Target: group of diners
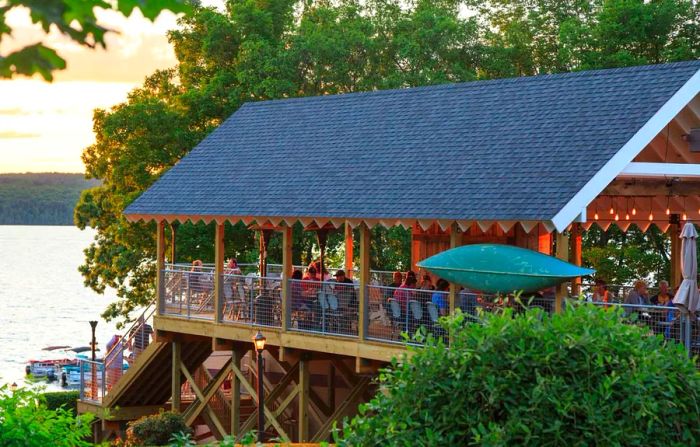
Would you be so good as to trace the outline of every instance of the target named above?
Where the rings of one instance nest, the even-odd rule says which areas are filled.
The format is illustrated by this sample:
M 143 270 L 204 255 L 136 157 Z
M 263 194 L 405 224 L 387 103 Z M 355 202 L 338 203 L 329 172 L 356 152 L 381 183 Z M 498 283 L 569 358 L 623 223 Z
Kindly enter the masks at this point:
M 637 322 L 648 325 L 655 334 L 662 334 L 667 338 L 678 338 L 680 331 L 678 327 L 680 314 L 673 303 L 673 298 L 678 289 L 671 290 L 668 282 L 664 280 L 658 282 L 656 294 L 650 294 L 646 280 L 637 280 L 629 291 L 625 294 L 624 299 L 618 299 L 610 289 L 604 279 L 596 279 L 593 294 L 588 298 L 592 302 L 607 305 L 616 303 L 622 306 L 627 316 L 635 316 Z

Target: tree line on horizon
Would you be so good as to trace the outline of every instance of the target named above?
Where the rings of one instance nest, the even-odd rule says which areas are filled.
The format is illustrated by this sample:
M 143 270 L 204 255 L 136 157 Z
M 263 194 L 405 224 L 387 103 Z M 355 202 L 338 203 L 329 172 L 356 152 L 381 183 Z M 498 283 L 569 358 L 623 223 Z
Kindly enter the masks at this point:
M 54 173 L 25 173 L 21 174 L 0 174 L 0 225 L 74 225 L 74 209 L 83 190 L 97 186 L 100 182 L 96 180 L 86 180 L 84 174 Z
M 180 28 L 168 33 L 178 61 L 177 66 L 156 72 L 130 93 L 126 102 L 93 113 L 96 141 L 82 153 L 87 175 L 103 183 L 83 193 L 76 209 L 77 226 L 97 228 L 96 239 L 86 251 L 85 262 L 80 268 L 87 286 L 100 293 L 107 287 L 116 288 L 119 300 L 106 310 L 105 317 L 123 317 L 136 306 L 150 302 L 154 295 L 155 226 L 151 223 L 128 223 L 122 215 L 122 210 L 245 102 L 281 98 L 332 94 L 635 65 L 694 59 L 700 55 L 700 4 L 689 0 L 575 0 L 564 2 L 552 0 L 228 0 L 223 11 L 199 6 L 179 20 Z M 632 232 L 589 233 L 584 241 L 584 259 L 610 266 L 608 282 L 626 280 L 644 270 L 665 276 L 667 260 L 646 262 L 668 248 L 668 240 L 660 232 Z M 410 254 L 410 233 L 401 228 L 373 229 L 372 266 L 383 269 L 406 268 Z M 179 226 L 177 251 L 181 260 L 213 259 L 213 225 L 185 224 Z M 250 261 L 257 256 L 257 244 L 253 233 L 240 224 L 226 228 L 227 255 Z M 316 250 L 313 235 L 296 227 L 294 243 L 296 261 L 306 261 Z M 338 255 L 342 237 L 330 240 L 329 256 Z M 279 256 L 279 242 L 274 238 L 269 253 L 273 259 Z

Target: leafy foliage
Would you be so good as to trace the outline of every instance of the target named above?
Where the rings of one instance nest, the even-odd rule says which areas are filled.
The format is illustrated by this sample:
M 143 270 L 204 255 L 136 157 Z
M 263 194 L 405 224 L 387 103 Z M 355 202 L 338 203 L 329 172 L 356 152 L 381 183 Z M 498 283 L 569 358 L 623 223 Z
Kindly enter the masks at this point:
M 88 286 L 101 293 L 107 285 L 116 288 L 120 300 L 106 311 L 107 318 L 124 316 L 133 306 L 150 301 L 154 294 L 155 227 L 151 224 L 129 223 L 121 215 L 123 209 L 245 102 L 279 98 L 341 93 L 583 69 L 698 58 L 700 7 L 690 0 L 663 0 L 647 2 L 627 0 L 562 2 L 523 0 L 482 2 L 450 0 L 336 0 L 239 0 L 226 2 L 226 12 L 199 6 L 180 20 L 181 27 L 168 35 L 178 60 L 177 68 L 156 72 L 121 105 L 94 112 L 95 143 L 82 154 L 88 177 L 102 180 L 102 185 L 85 193 L 76 209 L 76 224 L 97 228 L 98 234 L 81 269 Z M 400 228 L 373 230 L 372 267 L 384 269 L 406 269 L 410 262 L 410 233 Z M 178 226 L 177 261 L 213 260 L 213 226 L 187 224 Z M 239 224 L 226 229 L 227 255 L 249 262 L 257 258 L 257 240 Z M 319 253 L 313 234 L 294 228 L 294 264 L 307 263 Z M 329 239 L 328 259 L 340 259 L 342 234 L 336 233 Z M 274 235 L 268 250 L 270 262 L 281 261 L 280 239 Z M 664 272 L 665 267 L 646 263 L 638 265 L 620 281 L 644 269 Z M 616 253 L 600 253 L 586 258 L 594 264 L 616 258 Z M 461 13 L 465 6 L 479 13 L 468 17 Z M 623 262 L 637 258 L 630 251 Z
M 103 0 L 53 0 L 49 1 L 25 0 L 5 0 L 0 6 L 0 43 L 4 36 L 11 35 L 12 31 L 6 20 L 9 11 L 15 8 L 24 7 L 29 9 L 32 23 L 39 24 L 46 34 L 53 28 L 77 43 L 92 48 L 99 46 L 105 48 L 105 35 L 109 30 L 98 23 L 95 14 L 95 8 L 108 9 L 116 9 L 126 16 L 130 15 L 138 7 L 146 18 L 153 20 L 164 10 L 170 10 L 174 12 L 188 12 L 190 8 L 188 0 L 118 0 L 114 2 Z M 0 78 L 8 78 L 18 75 L 32 75 L 37 73 L 48 81 L 53 79 L 52 71 L 66 68 L 66 61 L 53 49 L 40 42 L 19 49 L 4 55 L 0 54 Z
M 455 335 L 449 351 L 440 340 L 429 339 L 424 348 L 416 348 L 412 355 L 394 363 L 380 375 L 380 391 L 345 428 L 337 445 L 387 446 L 424 445 L 476 445 L 495 446 L 518 445 L 602 445 L 637 446 L 696 445 L 700 440 L 700 405 L 700 375 L 680 344 L 665 345 L 662 337 L 649 335 L 643 328 L 621 323 L 622 313 L 582 304 L 562 314 L 547 315 L 537 308 L 515 317 L 510 314 L 484 315 L 482 323 L 470 322 L 463 313 L 447 323 Z
M 11 390 L 4 384 L 0 389 L 0 446 L 11 446 L 42 447 L 48 445 L 70 447 L 88 446 L 93 444 L 86 441 L 91 432 L 92 415 L 87 414 L 76 417 L 72 410 L 63 408 L 49 409 L 45 397 L 33 391 L 24 389 Z
M 170 445 L 171 439 L 175 445 L 189 445 L 190 439 L 193 433 L 191 428 L 186 425 L 181 415 L 170 412 L 162 412 L 156 415 L 145 416 L 128 424 L 126 445 L 139 446 L 137 445 L 157 446 Z
M 70 411 L 72 415 L 77 415 L 77 402 L 79 398 L 79 391 L 62 391 L 58 392 L 46 392 L 41 394 L 46 403 L 46 407 L 50 410 L 55 410 L 61 408 Z
M 73 214 L 75 206 L 80 196 L 81 191 L 98 184 L 96 180 L 86 180 L 82 174 L 65 174 L 47 173 L 31 174 L 0 174 L 0 224 L 7 225 L 71 225 L 73 221 Z

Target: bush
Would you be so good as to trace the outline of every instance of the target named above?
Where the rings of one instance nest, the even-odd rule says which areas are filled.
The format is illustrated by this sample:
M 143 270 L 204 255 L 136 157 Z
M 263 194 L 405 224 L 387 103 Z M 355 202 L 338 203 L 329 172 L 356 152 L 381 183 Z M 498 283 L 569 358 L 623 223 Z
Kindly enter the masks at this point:
M 63 408 L 49 409 L 42 395 L 30 390 L 20 389 L 12 391 L 6 386 L 0 386 L 0 446 L 44 447 L 45 446 L 72 447 L 91 446 L 90 442 L 85 441 L 91 435 L 91 427 L 92 415 L 83 415 L 76 417 L 70 411 Z
M 467 323 L 467 316 L 459 314 L 446 324 L 456 333 L 451 349 L 447 350 L 441 341 L 429 340 L 424 348 L 417 348 L 412 356 L 395 363 L 380 375 L 380 391 L 345 428 L 338 445 L 360 446 L 397 445 L 464 446 L 469 445 L 502 446 L 510 445 L 571 446 L 599 445 L 636 446 L 700 445 L 700 375 L 682 347 L 672 344 L 666 346 L 661 336 L 652 336 L 643 328 L 621 323 L 622 313 L 581 305 L 561 314 L 546 316 L 536 308 L 514 318 L 510 313 L 483 316 L 483 324 Z
M 170 412 L 162 412 L 156 415 L 146 416 L 130 423 L 127 432 L 127 445 L 133 445 L 158 446 L 169 445 L 172 437 L 177 434 L 185 437 L 193 434 L 192 430 L 186 425 L 181 415 Z
M 47 409 L 54 410 L 61 408 L 68 410 L 73 414 L 77 414 L 77 402 L 79 398 L 79 391 L 69 391 L 67 392 L 47 392 L 42 394 L 43 397 L 46 403 Z

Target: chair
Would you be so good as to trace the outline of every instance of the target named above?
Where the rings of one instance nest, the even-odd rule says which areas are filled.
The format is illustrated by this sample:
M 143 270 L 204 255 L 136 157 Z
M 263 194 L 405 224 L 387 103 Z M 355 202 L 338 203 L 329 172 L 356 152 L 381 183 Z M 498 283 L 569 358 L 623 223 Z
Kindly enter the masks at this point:
M 229 315 L 228 319 L 232 319 L 234 310 L 235 303 L 233 289 L 233 284 L 229 278 L 225 278 L 223 286 L 224 299 L 224 303 L 222 313 L 224 316 L 229 308 Z
M 437 305 L 433 302 L 428 302 L 426 305 L 427 311 L 431 322 L 433 326 L 437 326 L 437 325 L 439 321 L 439 311 Z
M 335 328 L 335 332 L 338 332 L 340 329 L 342 314 L 339 308 L 338 298 L 335 294 L 329 293 L 331 294 L 326 293 L 325 297 L 328 307 L 327 315 L 329 316 L 333 327 L 328 329 L 332 331 L 334 330 L 332 328 Z
M 326 298 L 326 293 L 320 290 L 317 294 L 317 298 L 318 304 L 321 310 L 321 331 L 326 333 L 326 315 L 330 310 L 330 306 Z
M 423 313 L 422 307 L 420 302 L 415 300 L 408 300 L 408 308 L 410 312 L 410 323 L 407 322 L 407 329 L 410 328 L 409 333 L 411 336 L 414 335 L 417 329 L 422 323 Z
M 391 312 L 390 318 L 392 323 L 392 333 L 391 335 L 393 339 L 397 329 L 399 333 L 401 328 L 403 324 L 402 312 L 400 303 L 393 298 L 389 298 L 388 302 Z

